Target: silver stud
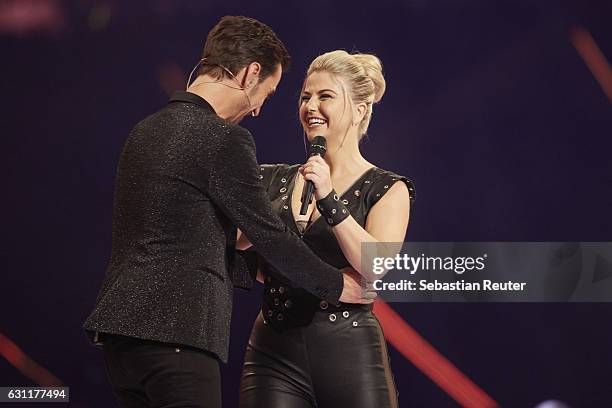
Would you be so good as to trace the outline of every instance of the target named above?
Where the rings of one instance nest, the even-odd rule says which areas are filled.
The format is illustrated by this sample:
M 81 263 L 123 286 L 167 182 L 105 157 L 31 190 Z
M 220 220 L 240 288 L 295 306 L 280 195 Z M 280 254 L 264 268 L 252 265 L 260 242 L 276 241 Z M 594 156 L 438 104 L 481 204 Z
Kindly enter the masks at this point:
M 274 305 L 278 306 L 280 304 L 280 300 L 277 298 L 275 298 L 274 301 Z
M 286 205 L 284 205 L 283 208 L 285 210 L 287 210 L 289 207 Z
M 355 193 L 354 191 L 355 196 L 360 196 L 361 192 L 360 194 L 360 190 L 355 190 Z
M 280 192 L 283 193 L 287 191 L 287 189 L 288 188 L 284 187 L 280 189 Z
M 337 210 L 335 208 L 333 209 L 332 210 L 332 214 L 336 214 Z
M 289 197 L 286 195 L 282 197 L 282 200 L 285 200 Z
M 329 315 L 329 319 L 331 322 L 335 322 L 336 320 L 336 315 L 333 313 Z
M 260 171 L 264 171 L 264 167 L 260 167 Z
M 387 188 L 390 186 L 386 185 L 384 187 L 385 189 L 389 189 Z
M 269 317 L 272 317 L 273 315 L 273 311 L 271 310 L 269 310 L 267 314 L 268 314 Z
M 349 204 L 348 200 L 344 199 L 342 200 L 343 204 L 348 205 Z
M 276 288 L 272 287 L 271 289 L 270 287 L 270 293 L 273 294 L 276 292 Z
M 380 195 L 381 194 L 376 194 L 376 197 L 379 197 Z
M 355 327 L 358 326 L 358 322 L 357 321 L 353 321 L 352 325 Z
M 286 178 L 282 178 L 281 181 L 281 182 L 285 183 L 286 182 Z
M 345 214 L 346 214 L 347 210 L 346 212 L 346 209 L 342 209 L 342 213 Z
M 263 322 L 263 323 L 267 325 L 268 323 L 268 322 L 264 317 Z
M 367 180 L 363 183 L 369 184 L 370 182 L 370 180 Z
M 333 219 L 332 218 L 328 218 L 327 220 L 329 224 L 333 224 Z
M 336 194 L 335 193 L 333 197 L 335 201 L 339 201 L 339 196 Z
M 176 353 L 180 353 L 181 351 L 182 350 L 178 347 L 176 347 L 175 350 Z
M 262 175 L 260 175 L 259 178 L 262 179 L 265 177 Z
M 285 309 L 286 308 L 291 308 L 292 306 L 292 301 L 289 299 L 284 302 Z
M 348 311 L 344 311 L 342 314 L 344 318 L 348 318 L 349 317 L 349 313 Z
M 285 318 L 284 317 L 283 315 L 279 313 L 277 316 L 277 320 L 281 321 Z
M 280 286 L 278 290 L 279 293 L 282 294 L 285 292 L 285 288 L 282 286 Z
M 322 310 L 323 310 L 327 309 L 329 305 L 328 302 L 323 300 L 324 301 L 321 301 L 319 305 Z

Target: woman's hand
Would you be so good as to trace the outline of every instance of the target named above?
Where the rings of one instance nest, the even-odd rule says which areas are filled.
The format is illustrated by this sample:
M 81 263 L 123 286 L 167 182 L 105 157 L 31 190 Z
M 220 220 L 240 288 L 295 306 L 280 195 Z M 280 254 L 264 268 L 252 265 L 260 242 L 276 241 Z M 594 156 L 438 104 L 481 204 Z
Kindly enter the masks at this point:
M 310 157 L 306 163 L 299 168 L 299 170 L 305 180 L 313 182 L 315 189 L 314 193 L 315 195 L 315 199 L 318 200 L 325 198 L 331 192 L 333 188 L 331 180 L 330 170 L 328 165 L 323 158 L 317 155 L 315 155 Z
M 342 293 L 339 300 L 344 303 L 363 304 L 368 304 L 373 302 L 377 296 L 377 294 L 361 275 L 356 270 L 351 267 L 342 269 L 344 284 Z
M 251 247 L 253 245 L 252 244 L 248 239 L 242 232 L 239 228 L 237 231 L 237 233 L 236 248 L 240 250 L 245 250 Z

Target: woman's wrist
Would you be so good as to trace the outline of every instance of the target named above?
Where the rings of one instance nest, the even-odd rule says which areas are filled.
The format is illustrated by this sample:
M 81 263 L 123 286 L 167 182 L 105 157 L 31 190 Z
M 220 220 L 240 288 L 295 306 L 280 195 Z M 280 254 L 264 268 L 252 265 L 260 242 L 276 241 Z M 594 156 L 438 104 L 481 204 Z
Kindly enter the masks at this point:
M 324 198 L 317 200 L 316 204 L 317 208 L 321 215 L 330 226 L 336 226 L 346 219 L 350 214 L 344 203 L 340 199 L 340 198 L 333 188 Z
M 328 196 L 333 190 L 333 188 L 332 187 L 328 187 L 326 188 L 315 188 L 314 195 L 315 193 L 315 199 L 317 200 L 321 200 Z

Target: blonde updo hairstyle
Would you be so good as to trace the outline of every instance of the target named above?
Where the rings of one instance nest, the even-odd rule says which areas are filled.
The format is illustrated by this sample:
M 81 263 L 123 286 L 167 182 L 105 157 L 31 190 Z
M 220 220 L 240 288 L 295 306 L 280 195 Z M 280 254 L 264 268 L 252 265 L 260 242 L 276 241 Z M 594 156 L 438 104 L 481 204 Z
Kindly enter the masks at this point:
M 366 134 L 372 115 L 372 105 L 380 101 L 386 89 L 386 85 L 382 70 L 382 65 L 380 59 L 374 55 L 370 54 L 350 54 L 343 50 L 336 50 L 318 56 L 310 65 L 307 72 L 307 77 L 316 72 L 326 72 L 342 78 L 349 88 L 344 90 L 349 102 L 355 105 L 362 103 L 366 103 L 366 112 L 363 118 L 359 124 L 358 133 L 360 139 Z

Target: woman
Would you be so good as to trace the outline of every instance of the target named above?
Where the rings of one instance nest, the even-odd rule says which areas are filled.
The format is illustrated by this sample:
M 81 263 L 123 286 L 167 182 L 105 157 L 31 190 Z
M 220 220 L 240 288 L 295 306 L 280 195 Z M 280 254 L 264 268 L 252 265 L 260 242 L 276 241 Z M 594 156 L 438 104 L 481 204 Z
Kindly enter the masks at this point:
M 305 165 L 265 165 L 261 167 L 261 176 L 275 209 L 286 223 L 324 260 L 340 269 L 349 267 L 366 276 L 368 271 L 361 271 L 361 243 L 366 242 L 402 242 L 405 236 L 413 192 L 412 184 L 402 177 L 376 167 L 364 158 L 359 149 L 359 141 L 366 133 L 372 113 L 372 105 L 380 100 L 385 90 L 385 84 L 379 59 L 372 55 L 333 51 L 317 57 L 309 67 L 300 98 L 300 119 L 308 140 L 323 134 L 327 141 L 327 153 L 324 158 L 312 156 Z M 281 407 L 286 408 L 309 407 L 397 407 L 397 396 L 389 365 L 385 341 L 371 304 L 358 305 L 348 304 L 331 305 L 298 288 L 293 288 L 267 274 L 272 266 L 262 265 L 262 271 L 266 277 L 262 311 L 255 322 L 246 352 L 241 387 L 240 406 L 244 408 L 257 407 Z M 302 191 L 305 180 L 314 182 L 316 203 L 311 204 L 305 217 L 299 215 Z M 244 248 L 249 244 L 241 236 L 238 247 Z

